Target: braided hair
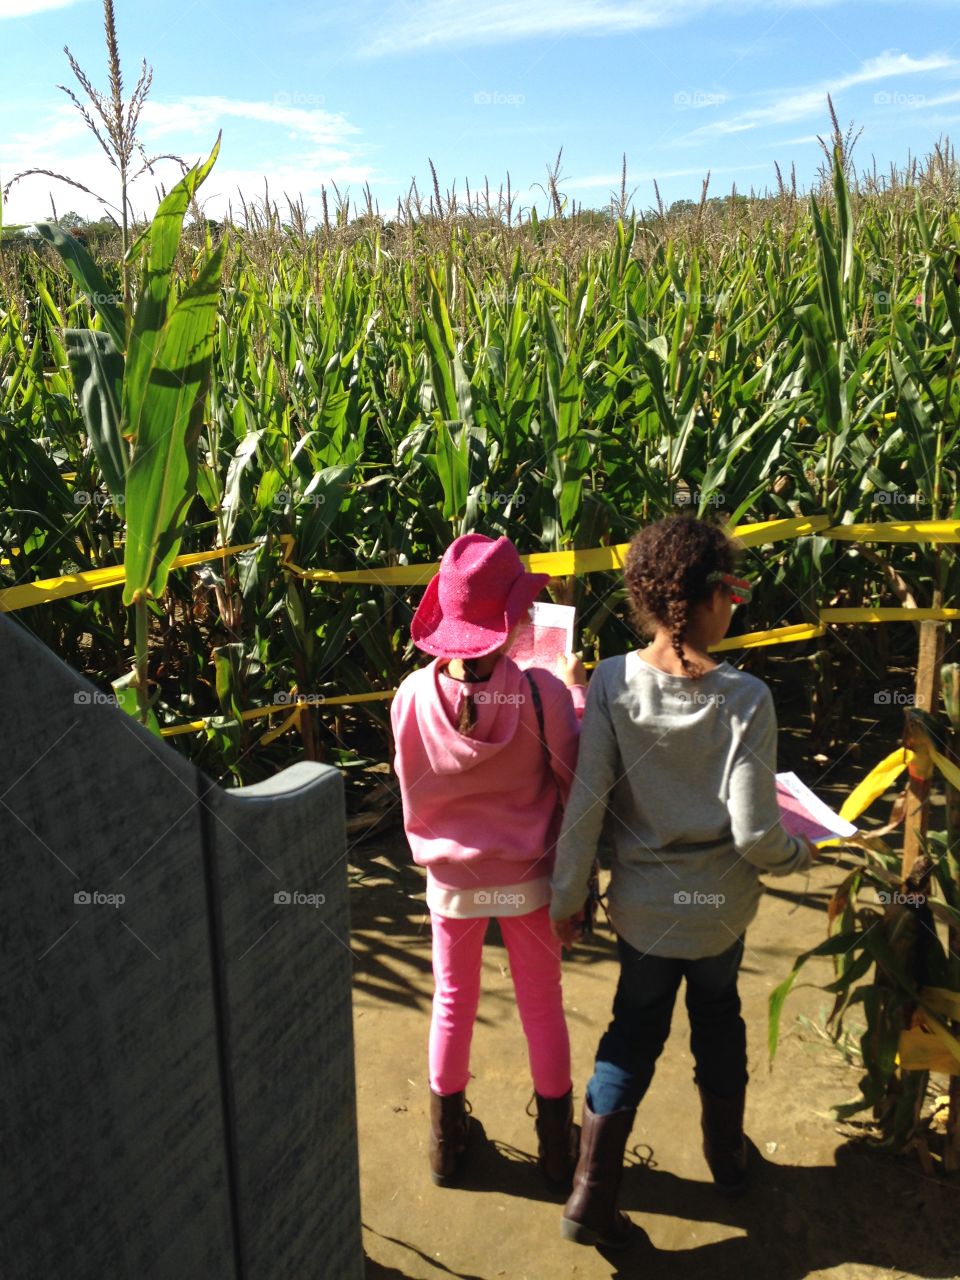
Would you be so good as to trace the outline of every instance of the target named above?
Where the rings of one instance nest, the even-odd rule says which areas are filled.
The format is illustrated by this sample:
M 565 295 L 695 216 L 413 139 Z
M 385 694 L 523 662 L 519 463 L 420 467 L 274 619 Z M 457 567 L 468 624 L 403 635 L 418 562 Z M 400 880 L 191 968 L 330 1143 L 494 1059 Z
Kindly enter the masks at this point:
M 478 716 L 474 699 L 473 693 L 465 693 L 460 705 L 457 729 L 462 735 L 469 736 L 476 724 Z M 473 662 L 467 659 L 462 659 L 464 674 L 464 680 L 469 683 L 475 683 L 481 678 Z
M 690 515 L 679 515 L 665 518 L 639 531 L 631 541 L 626 558 L 624 576 L 634 620 L 640 632 L 649 633 L 658 623 L 669 632 L 673 649 L 686 673 L 691 676 L 703 674 L 684 656 L 683 643 L 695 606 L 709 601 L 717 585 L 707 580 L 712 572 L 733 573 L 738 550 L 721 528 Z

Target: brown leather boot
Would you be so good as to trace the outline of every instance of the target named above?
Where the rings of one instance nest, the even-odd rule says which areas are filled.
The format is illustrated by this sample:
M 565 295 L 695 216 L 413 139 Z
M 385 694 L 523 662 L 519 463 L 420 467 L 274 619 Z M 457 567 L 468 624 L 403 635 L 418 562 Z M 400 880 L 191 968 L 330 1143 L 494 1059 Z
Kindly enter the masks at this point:
M 613 1249 L 625 1247 L 630 1241 L 634 1226 L 630 1219 L 615 1207 L 622 1175 L 624 1152 L 636 1113 L 636 1109 L 622 1109 L 607 1115 L 594 1115 L 585 1098 L 583 1108 L 579 1158 L 574 1175 L 573 1190 L 565 1206 L 560 1228 L 564 1238 L 578 1243 Z
M 747 1184 L 748 1147 L 743 1128 L 745 1088 L 731 1098 L 720 1098 L 698 1085 L 702 1109 L 703 1150 L 717 1189 L 727 1195 L 737 1195 L 744 1191 Z
M 547 1183 L 555 1190 L 569 1190 L 573 1172 L 577 1162 L 579 1149 L 579 1129 L 573 1122 L 573 1094 L 572 1088 L 561 1098 L 547 1098 L 535 1092 L 537 1112 L 536 1129 L 539 1142 L 538 1165 Z
M 463 1161 L 470 1134 L 470 1119 L 466 1110 L 465 1090 L 447 1095 L 439 1095 L 431 1089 L 429 1157 L 432 1181 L 437 1185 L 448 1186 L 455 1183 L 462 1171 Z

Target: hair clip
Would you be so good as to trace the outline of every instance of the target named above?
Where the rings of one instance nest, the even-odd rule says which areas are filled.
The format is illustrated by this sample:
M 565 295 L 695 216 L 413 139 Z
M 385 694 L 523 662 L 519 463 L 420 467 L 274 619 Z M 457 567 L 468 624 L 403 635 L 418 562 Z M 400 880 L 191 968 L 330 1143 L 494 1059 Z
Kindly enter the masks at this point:
M 732 601 L 737 604 L 749 603 L 752 598 L 752 588 L 750 583 L 733 575 L 718 570 L 708 574 L 706 581 L 710 583 L 714 582 L 721 583 L 729 588 Z

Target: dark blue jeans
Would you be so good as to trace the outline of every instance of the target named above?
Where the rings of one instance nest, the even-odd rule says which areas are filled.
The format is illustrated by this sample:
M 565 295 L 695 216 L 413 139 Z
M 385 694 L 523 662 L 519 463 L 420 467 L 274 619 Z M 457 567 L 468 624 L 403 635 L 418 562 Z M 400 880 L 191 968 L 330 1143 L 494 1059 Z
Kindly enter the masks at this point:
M 623 1108 L 636 1109 L 653 1079 L 656 1062 L 669 1035 L 674 1004 L 681 978 L 686 978 L 686 1000 L 691 1032 L 690 1045 L 695 1064 L 695 1081 L 707 1091 L 721 1097 L 734 1097 L 747 1084 L 746 1036 L 737 986 L 738 972 L 743 953 L 743 936 L 720 955 L 692 960 L 665 957 L 639 952 L 618 936 L 621 971 L 613 1006 L 613 1018 L 599 1044 L 593 1076 L 588 1086 L 587 1099 L 593 1113 L 604 1115 Z

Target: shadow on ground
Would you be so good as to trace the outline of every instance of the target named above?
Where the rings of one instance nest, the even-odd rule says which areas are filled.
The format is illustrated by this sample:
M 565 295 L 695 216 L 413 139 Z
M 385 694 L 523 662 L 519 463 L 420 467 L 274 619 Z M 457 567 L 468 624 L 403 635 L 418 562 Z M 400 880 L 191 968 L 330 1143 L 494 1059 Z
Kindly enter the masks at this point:
M 737 1199 L 721 1196 L 709 1182 L 682 1178 L 657 1168 L 652 1150 L 635 1144 L 629 1153 L 619 1202 L 637 1227 L 631 1244 L 625 1251 L 599 1251 L 611 1267 L 610 1277 L 626 1280 L 720 1280 L 749 1277 L 802 1280 L 815 1273 L 859 1274 L 861 1266 L 933 1280 L 956 1280 L 960 1270 L 960 1187 L 920 1178 L 906 1166 L 853 1144 L 838 1146 L 834 1166 L 804 1167 L 772 1164 L 752 1149 L 752 1181 L 749 1193 Z M 464 1191 L 557 1202 L 557 1229 L 564 1195 L 551 1195 L 541 1183 L 533 1155 L 485 1138 L 481 1130 L 471 1149 L 471 1168 L 461 1185 Z M 717 1223 L 741 1233 L 725 1239 L 683 1248 L 656 1248 L 644 1227 L 655 1231 L 658 1216 L 690 1225 L 687 1238 L 693 1237 L 698 1223 Z M 911 1216 L 923 1208 L 943 1225 L 941 1239 L 921 1238 L 909 1228 Z M 411 1251 L 441 1275 L 457 1276 L 459 1280 L 484 1280 L 470 1272 L 453 1271 L 406 1242 L 385 1235 L 383 1239 Z M 367 1259 L 368 1280 L 406 1277 L 406 1273 Z M 569 1244 L 570 1268 L 587 1250 Z

